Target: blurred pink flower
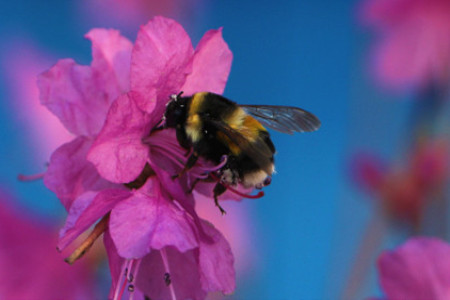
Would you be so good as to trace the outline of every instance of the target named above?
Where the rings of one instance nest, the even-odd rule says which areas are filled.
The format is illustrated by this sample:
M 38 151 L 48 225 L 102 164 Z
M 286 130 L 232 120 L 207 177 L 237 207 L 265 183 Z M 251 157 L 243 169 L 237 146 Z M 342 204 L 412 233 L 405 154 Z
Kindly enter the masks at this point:
M 450 2 L 446 0 L 366 0 L 363 4 L 360 14 L 362 22 L 373 28 L 379 39 L 374 49 L 374 71 L 380 82 L 389 87 L 398 89 L 411 88 L 424 88 L 431 84 L 447 85 L 450 77 Z
M 169 293 L 201 300 L 209 291 L 233 292 L 234 288 L 233 257 L 228 243 L 216 229 L 198 218 L 194 208 L 194 199 L 188 188 L 189 177 L 204 178 L 205 172 L 214 167 L 199 164 L 175 182 L 171 176 L 181 170 L 186 160 L 183 149 L 179 146 L 173 130 L 150 132 L 161 119 L 170 95 L 182 91 L 189 94 L 205 90 L 217 93 L 223 92 L 231 65 L 232 55 L 222 37 L 221 30 L 212 30 L 206 33 L 194 52 L 189 38 L 181 26 L 171 19 L 157 17 L 141 28 L 134 46 L 116 31 L 96 29 L 87 34 L 93 43 L 93 61 L 91 66 L 79 66 L 69 59 L 63 60 L 40 77 L 41 100 L 62 122 L 66 128 L 78 136 L 74 141 L 62 146 L 53 154 L 43 182 L 59 196 L 69 213 L 57 247 L 61 250 L 101 218 L 86 242 L 67 259 L 72 263 L 105 231 L 105 244 L 108 252 L 113 282 L 111 297 L 120 298 L 123 292 L 121 283 L 126 265 L 134 264 L 148 267 L 153 264 L 157 250 L 161 251 L 161 259 L 172 258 L 178 266 L 171 273 L 167 262 L 159 268 L 141 269 L 142 276 L 138 276 L 138 269 L 133 271 L 128 267 L 127 276 L 141 293 L 163 297 Z M 169 275 L 171 284 L 152 280 Z M 164 272 L 158 273 L 162 267 Z
M 161 15 L 178 19 L 183 16 L 191 16 L 199 7 L 202 0 L 168 0 L 164 1 L 152 0 L 82 0 L 77 2 L 80 11 L 80 15 L 88 21 L 105 26 L 105 25 L 133 30 L 143 24 L 149 19 L 154 16 Z
M 94 282 L 94 271 L 88 260 L 81 261 L 77 266 L 71 267 L 64 262 L 54 247 L 57 238 L 57 231 L 33 217 L 28 215 L 25 209 L 13 205 L 11 199 L 1 192 L 0 200 L 0 299 L 93 299 L 97 297 Z
M 401 168 L 395 167 L 387 168 L 387 164 L 381 161 L 379 158 L 367 155 L 357 157 L 354 162 L 353 169 L 353 176 L 356 181 L 381 200 L 382 207 L 387 214 L 395 220 L 406 221 L 411 223 L 417 225 L 422 216 L 424 207 L 432 196 L 444 182 L 448 173 L 449 167 L 448 146 L 446 142 L 442 140 L 436 140 L 431 142 L 423 142 L 419 144 L 412 154 L 407 166 Z
M 58 119 L 39 103 L 39 91 L 36 85 L 36 76 L 50 66 L 50 59 L 45 55 L 27 39 L 23 38 L 18 41 L 9 43 L 1 52 L 1 65 L 6 74 L 6 82 L 11 98 L 8 103 L 14 111 L 14 116 L 22 128 L 21 133 L 27 135 L 27 140 L 30 141 L 31 154 L 36 162 L 41 166 L 47 162 L 52 152 L 57 147 L 73 138 L 71 134 L 67 132 Z
M 409 240 L 404 244 L 394 250 L 382 252 L 378 260 L 378 264 L 380 283 L 387 299 L 405 299 L 414 300 L 431 299 L 442 300 L 450 298 L 450 245 L 447 243 L 436 238 L 417 237 Z

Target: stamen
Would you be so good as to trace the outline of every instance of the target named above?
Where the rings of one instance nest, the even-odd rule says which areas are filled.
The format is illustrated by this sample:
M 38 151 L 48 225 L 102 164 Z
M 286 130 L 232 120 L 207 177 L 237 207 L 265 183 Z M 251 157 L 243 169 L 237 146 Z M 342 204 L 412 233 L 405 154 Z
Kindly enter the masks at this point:
M 160 250 L 160 252 L 162 259 L 166 272 L 164 275 L 164 279 L 167 286 L 166 275 L 167 274 L 169 274 L 169 280 L 170 278 L 170 270 L 168 261 L 166 253 L 166 251 L 164 248 Z M 177 300 L 173 285 L 169 283 L 168 287 L 169 287 L 171 295 L 172 300 Z
M 217 171 L 224 167 L 227 162 L 228 158 L 228 156 L 227 155 L 223 155 L 219 164 L 215 166 L 211 167 L 203 167 L 199 166 L 200 169 L 211 172 Z
M 65 260 L 67 263 L 72 264 L 77 260 L 83 256 L 90 248 L 99 236 L 106 230 L 108 221 L 109 219 L 109 213 L 103 217 L 96 225 L 93 230 L 89 235 L 77 249 L 68 257 Z
M 215 180 L 219 182 L 228 189 L 232 192 L 242 197 L 250 199 L 256 199 L 260 198 L 264 196 L 264 192 L 263 191 L 259 191 L 256 195 L 245 194 L 233 188 L 229 185 L 221 181 L 214 173 L 210 173 L 210 176 Z
M 186 154 L 190 154 L 193 150 L 192 148 L 187 152 L 183 151 L 180 146 L 176 139 L 173 139 L 173 137 L 163 134 L 159 134 L 158 136 L 154 136 L 154 135 L 143 138 L 142 141 L 144 144 L 148 144 L 152 150 L 159 152 L 167 157 L 178 166 L 183 168 L 185 166 L 186 158 Z M 189 170 L 190 174 L 197 178 L 206 179 L 208 176 L 207 172 L 216 171 L 222 168 L 226 163 L 226 155 L 223 156 L 220 163 L 216 166 L 205 166 L 200 163 L 195 164 L 195 167 Z
M 33 181 L 41 179 L 44 177 L 45 173 L 37 173 L 39 174 L 28 175 L 18 174 L 17 179 L 20 181 Z
M 126 259 L 123 263 L 121 271 L 118 278 L 116 287 L 114 295 L 113 300 L 116 300 L 121 299 L 126 282 L 127 270 L 126 265 L 127 267 L 128 262 Z M 122 288 L 120 288 L 120 281 L 124 276 L 125 278 L 123 285 L 122 283 Z
M 136 261 L 134 270 L 132 273 L 130 270 L 129 274 L 128 279 L 130 283 L 128 286 L 128 290 L 131 294 L 130 295 L 129 300 L 133 300 L 134 296 L 135 285 L 133 283 L 134 279 L 137 278 L 140 266 L 142 259 L 140 259 Z
M 133 259 L 130 259 L 127 265 L 126 272 L 126 279 L 128 282 L 132 282 L 134 279 L 134 277 L 132 273 L 132 269 L 134 261 Z

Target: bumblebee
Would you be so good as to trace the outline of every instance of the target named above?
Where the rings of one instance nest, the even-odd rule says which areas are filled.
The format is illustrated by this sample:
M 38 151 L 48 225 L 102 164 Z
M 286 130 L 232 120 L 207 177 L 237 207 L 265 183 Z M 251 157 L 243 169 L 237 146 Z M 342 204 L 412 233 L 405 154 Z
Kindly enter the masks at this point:
M 320 126 L 320 121 L 316 116 L 302 109 L 296 107 L 264 105 L 240 105 L 220 95 L 208 92 L 200 92 L 190 96 L 182 97 L 182 92 L 177 95 L 173 95 L 167 105 L 163 120 L 162 128 L 175 128 L 178 142 L 180 146 L 191 151 L 183 170 L 173 177 L 178 177 L 194 166 L 200 156 L 201 157 L 218 165 L 225 155 L 227 159 L 225 165 L 217 171 L 210 174 L 210 178 L 217 181 L 213 192 L 216 205 L 224 215 L 225 212 L 218 202 L 218 196 L 225 192 L 227 188 L 240 184 L 246 188 L 261 188 L 269 184 L 271 176 L 274 171 L 274 159 L 275 147 L 265 126 L 283 133 L 293 134 L 295 132 L 309 132 L 317 130 Z

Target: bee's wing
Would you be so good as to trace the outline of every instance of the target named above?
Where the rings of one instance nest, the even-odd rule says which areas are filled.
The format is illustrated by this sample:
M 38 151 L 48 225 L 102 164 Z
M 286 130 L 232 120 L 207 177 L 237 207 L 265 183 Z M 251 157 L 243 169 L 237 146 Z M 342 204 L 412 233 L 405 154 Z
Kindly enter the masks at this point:
M 265 105 L 240 105 L 244 110 L 255 117 L 265 126 L 283 133 L 293 134 L 295 132 L 309 132 L 317 130 L 321 124 L 320 120 L 315 115 L 297 107 Z
M 269 175 L 272 173 L 272 170 L 269 168 L 272 162 L 273 152 L 267 144 L 263 139 L 259 137 L 252 141 L 251 141 L 242 133 L 237 130 L 230 127 L 229 125 L 222 121 L 210 119 L 204 121 L 215 127 L 218 131 L 222 133 L 229 138 L 231 142 L 238 146 L 242 152 L 251 157 L 254 162 Z

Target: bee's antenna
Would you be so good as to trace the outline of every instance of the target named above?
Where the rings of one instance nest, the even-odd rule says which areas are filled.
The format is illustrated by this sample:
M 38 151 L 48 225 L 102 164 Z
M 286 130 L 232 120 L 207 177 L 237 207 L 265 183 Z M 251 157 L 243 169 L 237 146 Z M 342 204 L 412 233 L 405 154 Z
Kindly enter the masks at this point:
M 170 98 L 171 100 L 176 102 L 178 99 L 183 93 L 183 91 L 179 92 L 178 94 L 174 94 L 170 95 Z

